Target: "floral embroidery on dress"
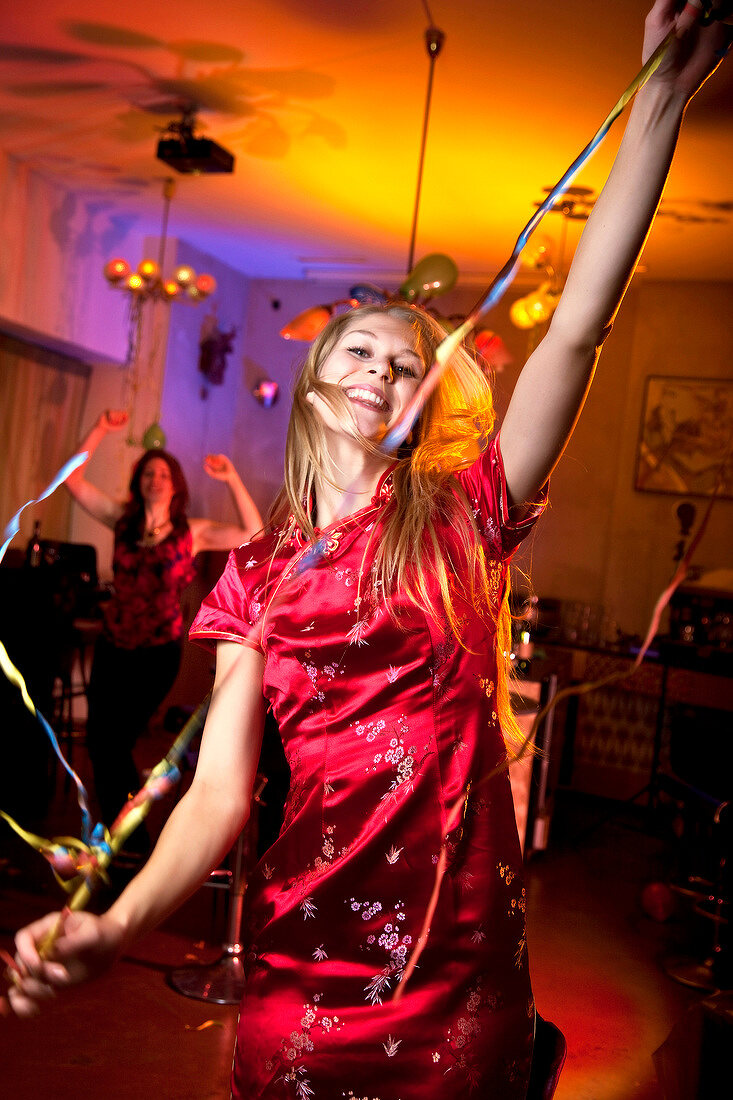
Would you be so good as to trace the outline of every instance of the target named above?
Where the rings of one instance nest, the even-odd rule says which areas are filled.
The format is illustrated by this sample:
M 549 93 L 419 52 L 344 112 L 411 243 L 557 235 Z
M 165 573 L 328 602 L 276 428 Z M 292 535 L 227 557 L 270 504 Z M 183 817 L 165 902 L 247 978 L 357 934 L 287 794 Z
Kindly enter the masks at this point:
M 287 882 L 285 888 L 290 891 L 295 890 L 303 895 L 311 888 L 313 883 L 330 867 L 336 855 L 336 851 L 333 837 L 335 826 L 326 824 L 322 837 L 321 853 L 308 863 L 302 871 Z M 312 896 L 305 896 L 300 900 L 300 907 L 305 919 L 314 918 L 317 907 L 314 903 Z M 342 858 L 348 855 L 350 846 L 343 846 L 338 853 L 338 857 Z
M 519 879 L 520 891 L 510 898 L 506 916 L 519 919 L 521 923 L 518 941 L 514 959 L 517 969 L 521 968 L 525 958 L 526 948 L 526 909 L 527 903 L 526 890 Z M 517 872 L 511 870 L 509 866 L 499 862 L 497 866 L 500 877 L 508 887 L 517 877 Z
M 487 699 L 492 697 L 495 689 L 495 684 L 493 680 L 479 675 L 478 680 L 482 690 L 486 696 Z
M 404 933 L 400 925 L 407 919 L 403 901 L 397 901 L 381 929 L 368 934 L 362 949 L 370 953 L 375 947 L 381 947 L 388 956 L 386 964 L 381 971 L 373 975 L 368 984 L 364 987 L 365 999 L 373 1005 L 382 1004 L 382 997 L 392 989 L 392 983 L 400 981 L 407 962 L 408 951 L 413 942 L 412 935 Z M 352 897 L 349 902 L 351 910 L 360 914 L 362 920 L 369 921 L 384 910 L 381 902 L 359 901 Z
M 432 678 L 433 687 L 438 698 L 442 698 L 446 691 L 444 684 L 445 668 L 449 658 L 455 653 L 456 641 L 451 631 L 446 619 L 442 628 L 442 639 L 434 647 L 433 661 L 427 666 Z
M 365 619 L 359 619 L 349 631 L 346 636 L 349 645 L 355 645 L 360 647 L 369 644 L 365 637 L 369 624 Z
M 482 1022 L 479 1015 L 481 1009 L 490 1013 L 496 1012 L 503 1006 L 503 999 L 500 994 L 483 992 L 484 977 L 479 977 L 467 991 L 467 997 L 464 1010 L 452 1026 L 447 1029 L 445 1043 L 442 1051 L 452 1062 L 445 1071 L 446 1075 L 457 1070 L 463 1073 L 467 1079 L 470 1091 L 474 1090 L 480 1082 L 481 1074 L 476 1042 L 482 1030 Z M 433 1054 L 433 1061 L 439 1060 L 440 1051 L 437 1056 Z
M 392 1058 L 398 1053 L 398 1049 L 402 1041 L 394 1039 L 390 1034 L 386 1042 L 382 1043 L 382 1045 L 388 1058 Z
M 317 1005 L 321 998 L 321 993 L 313 996 L 313 1004 L 307 1002 L 303 1007 L 303 1015 L 300 1021 L 300 1030 L 294 1029 L 281 1042 L 279 1051 L 265 1063 L 265 1068 L 269 1073 L 281 1065 L 284 1070 L 289 1063 L 289 1068 L 275 1080 L 294 1085 L 294 1095 L 297 1100 L 308 1100 L 316 1095 L 307 1074 L 307 1067 L 303 1064 L 295 1066 L 294 1062 L 302 1060 L 304 1054 L 313 1052 L 315 1048 L 314 1032 L 319 1031 L 323 1034 L 328 1034 L 331 1030 L 340 1031 L 343 1025 L 337 1016 L 318 1015 L 323 1010 Z
M 502 539 L 500 529 L 492 517 L 483 513 L 478 501 L 474 498 L 472 502 L 473 506 L 472 513 L 480 534 L 489 544 L 492 551 L 496 556 L 501 557 L 502 553 Z
M 300 908 L 303 913 L 304 919 L 314 919 L 317 911 L 317 906 L 314 901 L 312 895 L 303 899 L 300 904 Z

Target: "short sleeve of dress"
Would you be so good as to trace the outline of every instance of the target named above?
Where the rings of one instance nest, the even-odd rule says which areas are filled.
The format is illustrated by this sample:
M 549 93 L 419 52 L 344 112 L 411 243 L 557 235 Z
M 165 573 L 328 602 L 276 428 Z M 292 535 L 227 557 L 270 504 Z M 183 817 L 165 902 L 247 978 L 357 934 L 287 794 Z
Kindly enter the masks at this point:
M 527 513 L 521 520 L 514 522 L 510 519 L 505 475 L 500 447 L 500 436 L 496 435 L 486 449 L 470 467 L 459 472 L 456 476 L 468 498 L 479 530 L 498 559 L 508 559 L 531 530 L 547 505 L 548 489 L 547 483 L 540 492 L 538 500 L 528 509 Z
M 243 577 L 243 568 L 238 550 L 231 550 L 225 568 L 215 587 L 203 601 L 189 631 L 189 638 L 211 650 L 215 649 L 215 644 L 220 641 L 232 641 L 261 650 L 259 631 L 254 631 L 255 621 L 252 605 Z

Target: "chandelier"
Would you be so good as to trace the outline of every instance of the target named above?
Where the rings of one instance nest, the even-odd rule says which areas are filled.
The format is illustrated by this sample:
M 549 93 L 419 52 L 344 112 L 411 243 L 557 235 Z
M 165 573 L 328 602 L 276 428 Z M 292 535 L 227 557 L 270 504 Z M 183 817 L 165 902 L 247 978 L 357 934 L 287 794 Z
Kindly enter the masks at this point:
M 216 279 L 210 274 L 197 274 L 190 264 L 182 264 L 176 267 L 170 276 L 166 277 L 162 274 L 163 268 L 170 204 L 175 192 L 175 181 L 168 177 L 163 184 L 164 205 L 158 254 L 158 259 L 143 258 L 134 271 L 124 258 L 112 258 L 103 266 L 104 275 L 111 286 L 129 292 L 135 301 L 140 302 L 152 299 L 168 302 L 179 300 L 196 303 L 210 296 L 216 290 Z

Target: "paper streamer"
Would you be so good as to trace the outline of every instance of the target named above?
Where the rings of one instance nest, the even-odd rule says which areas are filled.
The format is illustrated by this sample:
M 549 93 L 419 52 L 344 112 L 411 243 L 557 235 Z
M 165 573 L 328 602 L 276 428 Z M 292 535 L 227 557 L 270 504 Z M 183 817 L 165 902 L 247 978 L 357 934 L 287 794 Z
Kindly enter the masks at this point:
M 22 513 L 30 505 L 39 503 L 49 496 L 67 479 L 69 475 L 86 462 L 89 457 L 89 452 L 85 451 L 76 454 L 69 459 L 39 497 L 29 500 L 19 509 L 6 526 L 3 533 L 4 541 L 0 549 L 0 563 L 3 558 L 9 544 L 19 531 L 19 520 Z

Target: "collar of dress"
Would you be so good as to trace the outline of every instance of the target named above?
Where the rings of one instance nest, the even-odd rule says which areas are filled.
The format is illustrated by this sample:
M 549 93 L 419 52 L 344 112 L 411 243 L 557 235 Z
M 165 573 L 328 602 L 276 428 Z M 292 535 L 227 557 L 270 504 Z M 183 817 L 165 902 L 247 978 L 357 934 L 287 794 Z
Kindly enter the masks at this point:
M 396 460 L 381 476 L 373 496 L 369 504 L 355 512 L 335 522 L 323 530 L 315 528 L 316 537 L 319 542 L 323 539 L 323 551 L 327 552 L 338 547 L 342 533 L 354 524 L 362 520 L 371 512 L 381 508 L 392 498 L 394 490 L 393 476 L 397 463 Z M 288 524 L 293 530 L 291 540 L 298 549 L 308 545 L 309 540 L 296 524 L 294 517 L 291 513 Z

